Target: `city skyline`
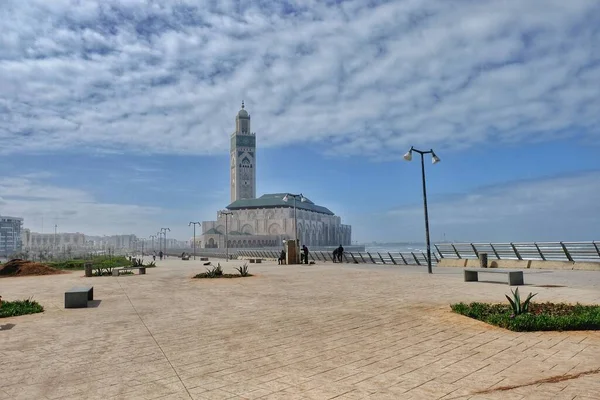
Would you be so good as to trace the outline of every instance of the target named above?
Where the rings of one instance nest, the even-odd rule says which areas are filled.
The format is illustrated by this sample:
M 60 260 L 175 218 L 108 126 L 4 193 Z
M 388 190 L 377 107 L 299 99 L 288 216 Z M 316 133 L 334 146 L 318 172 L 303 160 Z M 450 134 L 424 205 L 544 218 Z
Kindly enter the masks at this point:
M 442 163 L 426 166 L 432 240 L 497 241 L 595 240 L 600 219 L 600 126 L 599 57 L 596 43 L 600 42 L 600 4 L 591 0 L 507 2 L 352 1 L 337 3 L 264 2 L 257 4 L 219 2 L 201 7 L 194 1 L 167 2 L 152 7 L 143 3 L 101 2 L 69 3 L 8 0 L 0 6 L 8 11 L 0 26 L 8 39 L 0 47 L 0 84 L 4 88 L 0 106 L 0 214 L 24 218 L 27 229 L 48 231 L 56 224 L 61 230 L 96 235 L 129 232 L 145 238 L 168 226 L 172 237 L 187 241 L 193 234 L 187 222 L 209 220 L 229 203 L 228 149 L 235 113 L 243 99 L 250 112 L 258 146 L 255 194 L 297 192 L 334 211 L 353 227 L 353 241 L 423 241 L 424 231 L 420 165 L 401 160 L 408 148 L 434 149 Z

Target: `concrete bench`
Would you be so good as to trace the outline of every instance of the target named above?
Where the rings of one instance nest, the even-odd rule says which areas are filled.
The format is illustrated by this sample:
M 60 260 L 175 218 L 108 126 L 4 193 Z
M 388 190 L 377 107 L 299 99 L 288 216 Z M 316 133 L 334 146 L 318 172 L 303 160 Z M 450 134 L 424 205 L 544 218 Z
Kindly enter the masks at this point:
M 522 270 L 496 269 L 494 268 L 464 268 L 464 282 L 478 281 L 478 273 L 493 273 L 508 274 L 508 284 L 512 286 L 513 285 L 524 285 L 523 272 Z
M 65 292 L 65 308 L 87 308 L 88 302 L 89 301 L 93 300 L 93 286 L 86 287 L 85 285 L 81 287 L 74 287 Z
M 200 261 L 209 261 L 209 258 L 207 257 L 200 257 Z
M 138 269 L 138 273 L 139 275 L 146 274 L 146 267 L 118 267 L 112 269 L 112 276 L 119 276 L 122 272 L 129 271 L 130 271 L 134 269 Z
M 262 259 L 260 258 L 249 258 L 249 262 L 252 263 L 262 263 Z

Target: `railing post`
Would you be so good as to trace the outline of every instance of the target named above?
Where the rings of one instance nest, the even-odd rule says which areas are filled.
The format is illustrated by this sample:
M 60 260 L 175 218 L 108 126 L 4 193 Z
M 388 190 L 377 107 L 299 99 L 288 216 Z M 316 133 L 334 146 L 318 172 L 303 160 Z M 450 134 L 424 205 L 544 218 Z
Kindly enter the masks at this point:
M 560 242 L 560 244 L 568 260 L 572 262 L 574 261 L 567 249 L 563 242 Z
M 434 244 L 434 246 L 437 252 L 439 253 L 440 257 L 440 258 L 444 258 L 442 253 L 439 249 L 437 245 L 438 244 Z
M 321 261 L 319 256 L 318 253 L 319 252 L 314 251 L 316 252 L 312 252 L 316 255 L 318 261 Z
M 517 256 L 518 260 L 522 260 L 522 259 L 519 253 L 513 243 L 511 242 L 510 244 L 516 256 Z
M 347 253 L 346 255 L 344 251 L 343 255 L 346 262 L 349 263 L 350 262 L 347 257 Z
M 459 259 L 463 259 L 462 258 L 454 245 L 455 244 L 451 244 L 452 247 L 455 253 Z
M 358 252 L 358 254 L 361 258 L 363 263 L 367 263 L 366 262 L 363 256 L 362 257 L 362 253 Z
M 373 258 L 370 253 L 371 252 L 367 252 L 368 255 L 370 259 L 373 264 L 376 264 L 375 260 Z
M 418 265 L 420 266 L 421 264 L 418 259 L 414 253 L 415 252 L 411 252 L 412 255 L 417 264 Z
M 490 247 L 491 247 L 494 253 L 498 260 L 499 258 L 500 260 L 500 257 L 498 253 L 494 247 L 492 243 L 490 243 Z
M 390 252 L 388 252 L 388 256 L 389 256 L 394 265 L 397 265 L 397 263 L 393 258 Z
M 354 263 L 358 263 L 358 262 L 352 253 L 351 251 L 350 254 L 352 258 Z
M 476 257 L 479 258 L 479 255 L 477 250 L 474 244 L 472 243 L 470 243 L 471 246 L 474 252 Z
M 436 262 L 437 263 L 439 263 L 440 260 L 438 258 L 435 252 L 432 252 L 432 255 Z
M 327 256 L 324 255 L 322 251 L 320 252 L 321 254 L 322 257 L 323 255 L 324 261 L 327 261 Z
M 592 243 L 594 246 L 599 257 L 600 257 L 600 250 L 598 246 L 594 240 Z
M 546 259 L 541 250 L 537 244 L 537 243 L 534 242 L 534 244 L 539 254 L 543 261 L 546 261 Z
M 408 262 L 407 261 L 401 252 L 399 252 L 399 254 L 403 261 L 405 265 L 408 265 Z
M 386 264 L 383 258 L 380 253 L 377 253 L 383 264 Z

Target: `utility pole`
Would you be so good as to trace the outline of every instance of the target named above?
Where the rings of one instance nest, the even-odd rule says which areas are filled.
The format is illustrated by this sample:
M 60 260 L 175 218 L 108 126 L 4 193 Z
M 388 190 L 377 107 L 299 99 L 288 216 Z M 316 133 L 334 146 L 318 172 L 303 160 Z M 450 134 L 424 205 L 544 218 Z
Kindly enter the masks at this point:
M 194 261 L 196 258 L 196 225 L 200 226 L 202 224 L 199 222 L 189 222 L 188 226 L 193 225 L 193 253 Z

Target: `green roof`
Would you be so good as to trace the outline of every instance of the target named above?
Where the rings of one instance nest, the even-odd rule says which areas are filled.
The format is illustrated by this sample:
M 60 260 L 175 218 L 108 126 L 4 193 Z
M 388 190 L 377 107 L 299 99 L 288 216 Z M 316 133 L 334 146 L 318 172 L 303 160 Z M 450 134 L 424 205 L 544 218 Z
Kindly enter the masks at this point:
M 215 234 L 222 235 L 222 233 L 214 228 L 212 228 L 210 229 L 203 234 Z
M 252 234 L 236 231 L 232 231 L 227 233 L 230 235 L 236 235 L 249 236 Z
M 294 207 L 294 200 L 291 196 L 286 203 L 283 199 L 286 193 L 275 193 L 273 194 L 267 194 L 255 199 L 244 199 L 238 200 L 225 207 L 230 210 L 259 208 Z M 305 197 L 303 202 L 296 198 L 296 209 L 302 209 L 329 215 L 333 215 L 335 214 L 325 207 L 320 206 L 315 204 Z

